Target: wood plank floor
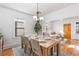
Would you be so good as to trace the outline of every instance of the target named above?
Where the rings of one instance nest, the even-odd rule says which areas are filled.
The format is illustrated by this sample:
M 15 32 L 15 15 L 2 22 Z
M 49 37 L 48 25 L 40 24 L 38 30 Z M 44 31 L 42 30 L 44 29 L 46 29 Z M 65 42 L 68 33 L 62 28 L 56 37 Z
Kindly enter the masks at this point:
M 2 55 L 3 56 L 14 56 L 14 54 L 12 48 L 6 48 L 8 49 L 4 49 Z
M 71 40 L 71 42 L 69 43 L 67 43 L 62 46 L 60 46 L 61 53 L 63 51 L 66 53 L 70 54 L 72 56 L 79 56 L 79 50 L 76 50 L 75 47 L 69 47 L 69 45 L 79 46 L 79 40 Z

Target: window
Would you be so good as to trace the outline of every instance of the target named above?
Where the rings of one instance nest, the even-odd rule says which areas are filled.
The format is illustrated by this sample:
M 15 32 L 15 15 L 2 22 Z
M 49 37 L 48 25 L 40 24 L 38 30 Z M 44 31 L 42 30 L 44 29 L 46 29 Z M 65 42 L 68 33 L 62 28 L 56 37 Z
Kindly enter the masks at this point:
M 24 22 L 22 21 L 15 21 L 15 34 L 16 38 L 18 36 L 24 35 Z

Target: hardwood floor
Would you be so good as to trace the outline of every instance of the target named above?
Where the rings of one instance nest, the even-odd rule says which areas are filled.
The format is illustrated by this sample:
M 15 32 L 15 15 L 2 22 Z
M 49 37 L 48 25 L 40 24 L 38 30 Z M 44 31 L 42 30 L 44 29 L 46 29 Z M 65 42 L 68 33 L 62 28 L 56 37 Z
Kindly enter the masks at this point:
M 77 45 L 79 49 L 79 40 L 71 40 L 70 43 L 67 43 L 61 46 L 60 47 L 61 52 L 64 51 L 62 52 L 67 53 L 71 55 L 72 56 L 79 56 L 79 50 L 76 50 Z
M 3 52 L 2 56 L 14 56 L 12 48 L 6 48 L 8 49 L 4 49 Z

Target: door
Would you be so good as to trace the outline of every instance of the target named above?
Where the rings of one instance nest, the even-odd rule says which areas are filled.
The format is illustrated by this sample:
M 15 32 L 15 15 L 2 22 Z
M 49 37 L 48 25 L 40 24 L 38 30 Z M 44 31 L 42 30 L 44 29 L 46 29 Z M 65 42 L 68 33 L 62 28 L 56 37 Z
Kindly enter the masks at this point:
M 64 36 L 67 40 L 69 43 L 71 39 L 71 24 L 64 24 Z

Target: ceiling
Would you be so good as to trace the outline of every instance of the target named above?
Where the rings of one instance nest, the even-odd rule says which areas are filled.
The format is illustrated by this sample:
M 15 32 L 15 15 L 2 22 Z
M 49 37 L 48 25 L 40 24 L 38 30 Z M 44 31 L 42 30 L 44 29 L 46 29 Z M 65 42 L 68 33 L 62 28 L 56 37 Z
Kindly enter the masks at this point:
M 37 8 L 37 4 L 35 3 L 0 3 L 0 5 L 7 7 L 11 9 L 17 10 L 31 15 L 36 15 Z M 41 13 L 40 16 L 42 16 L 48 13 L 56 11 L 66 7 L 74 4 L 75 3 L 38 3 L 38 9 Z

